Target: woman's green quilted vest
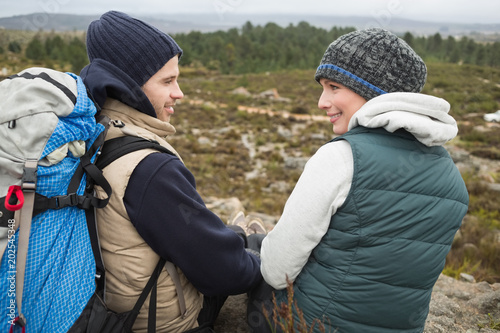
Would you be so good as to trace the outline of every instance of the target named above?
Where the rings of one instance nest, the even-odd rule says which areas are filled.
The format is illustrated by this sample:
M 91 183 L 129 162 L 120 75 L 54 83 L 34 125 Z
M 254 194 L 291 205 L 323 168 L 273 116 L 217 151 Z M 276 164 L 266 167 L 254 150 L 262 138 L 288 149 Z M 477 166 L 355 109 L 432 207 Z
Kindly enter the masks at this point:
M 428 147 L 420 143 L 404 129 L 392 134 L 384 130 L 357 127 L 335 140 L 347 140 L 353 149 L 354 171 L 351 189 L 345 202 L 332 218 L 327 232 L 320 243 L 314 250 L 306 265 L 294 283 L 294 297 L 307 322 L 311 323 L 314 318 L 322 319 L 329 332 L 345 333 L 386 332 L 422 332 L 428 312 L 432 288 L 442 270 L 454 236 L 468 208 L 468 193 L 460 174 L 444 147 Z M 280 290 L 277 301 L 285 301 L 286 292 Z

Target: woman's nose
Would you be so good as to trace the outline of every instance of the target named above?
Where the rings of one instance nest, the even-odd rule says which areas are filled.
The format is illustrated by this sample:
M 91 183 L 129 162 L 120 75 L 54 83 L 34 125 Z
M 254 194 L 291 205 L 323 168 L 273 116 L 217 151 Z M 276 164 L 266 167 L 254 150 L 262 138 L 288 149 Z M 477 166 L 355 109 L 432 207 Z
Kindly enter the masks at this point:
M 326 97 L 324 92 L 323 92 L 320 97 L 318 101 L 318 108 L 324 110 L 328 109 L 331 107 L 331 103 L 329 101 Z

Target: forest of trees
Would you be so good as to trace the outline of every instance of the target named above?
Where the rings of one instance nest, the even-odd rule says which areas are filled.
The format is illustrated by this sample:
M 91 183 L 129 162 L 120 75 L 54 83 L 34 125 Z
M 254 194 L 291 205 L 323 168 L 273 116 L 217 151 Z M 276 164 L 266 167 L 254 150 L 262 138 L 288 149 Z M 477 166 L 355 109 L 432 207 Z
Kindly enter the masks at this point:
M 248 22 L 239 29 L 234 28 L 229 30 L 205 33 L 195 31 L 187 33 L 174 34 L 173 36 L 184 51 L 180 65 L 203 66 L 212 70 L 217 70 L 224 74 L 231 73 L 235 74 L 292 69 L 304 69 L 316 67 L 327 46 L 339 36 L 355 29 L 351 27 L 344 28 L 334 27 L 329 30 L 312 26 L 306 22 L 282 27 L 274 23 L 269 23 L 263 26 Z M 401 37 L 406 41 L 427 61 L 436 61 L 500 67 L 500 42 L 490 43 L 480 43 L 468 37 L 455 38 L 451 36 L 444 38 L 438 33 L 427 37 L 417 37 L 408 32 Z M 86 53 L 84 36 L 68 38 L 63 38 L 58 34 L 53 32 L 49 34 L 38 33 L 24 45 L 16 41 L 10 41 L 7 46 L 0 43 L 0 56 L 9 52 L 20 54 L 33 61 L 42 61 L 46 63 L 70 63 L 72 71 L 77 72 L 88 63 Z
M 72 72 L 78 73 L 88 62 L 84 38 L 79 37 L 65 38 L 58 34 L 52 33 L 48 36 L 42 36 L 42 34 L 38 34 L 34 37 L 25 45 L 16 40 L 8 42 L 6 49 L 0 44 L 0 61 L 2 55 L 8 52 L 19 55 L 23 55 L 28 59 L 36 63 L 43 64 L 43 66 L 51 68 L 54 63 L 63 64 L 70 64 Z
M 325 50 L 330 43 L 341 35 L 356 30 L 352 28 L 342 28 L 334 27 L 329 30 L 315 27 L 305 22 L 283 28 L 273 23 L 269 23 L 264 26 L 254 26 L 248 21 L 240 30 L 234 29 L 209 33 L 191 32 L 187 34 L 178 34 L 174 36 L 185 52 L 181 63 L 188 64 L 199 62 L 209 68 L 217 69 L 224 73 L 240 73 L 270 71 L 285 69 L 305 69 L 317 66 Z M 500 67 L 500 43 L 479 43 L 470 38 L 464 37 L 458 40 L 452 37 L 442 38 L 439 33 L 428 37 L 416 37 L 408 32 L 401 37 L 427 61 L 436 61 L 471 64 Z

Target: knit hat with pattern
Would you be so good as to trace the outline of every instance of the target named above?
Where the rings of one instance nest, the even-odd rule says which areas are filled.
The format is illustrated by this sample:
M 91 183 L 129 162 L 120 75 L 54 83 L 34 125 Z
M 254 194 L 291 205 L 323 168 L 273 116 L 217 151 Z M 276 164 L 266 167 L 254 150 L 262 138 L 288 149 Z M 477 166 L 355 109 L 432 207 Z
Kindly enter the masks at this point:
M 93 21 L 89 26 L 87 34 L 87 51 L 90 62 L 96 59 L 102 59 L 113 64 L 124 72 L 140 86 L 141 86 L 152 76 L 166 64 L 170 59 L 177 55 L 181 56 L 182 50 L 172 38 L 167 34 L 144 22 L 117 11 L 109 11 L 102 15 L 99 20 Z
M 388 31 L 378 28 L 372 28 L 349 33 L 340 37 L 329 45 L 315 74 L 315 80 L 318 81 L 323 78 L 342 84 L 367 100 L 388 92 L 420 92 L 426 83 L 427 71 L 425 63 L 405 41 Z

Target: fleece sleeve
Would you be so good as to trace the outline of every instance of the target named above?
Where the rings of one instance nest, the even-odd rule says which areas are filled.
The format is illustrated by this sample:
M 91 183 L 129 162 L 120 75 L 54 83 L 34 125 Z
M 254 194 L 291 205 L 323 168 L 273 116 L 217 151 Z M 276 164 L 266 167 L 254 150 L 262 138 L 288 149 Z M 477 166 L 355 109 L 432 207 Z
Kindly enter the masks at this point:
M 130 218 L 139 233 L 155 252 L 167 260 L 171 261 L 181 269 L 188 279 L 199 291 L 208 296 L 237 294 L 245 292 L 261 280 L 260 261 L 257 257 L 245 251 L 243 239 L 230 229 L 213 213 L 207 208 L 196 189 L 194 177 L 179 159 L 167 154 L 153 153 L 140 162 L 134 171 L 128 183 L 124 199 L 124 203 Z
M 306 263 L 312 251 L 319 243 L 327 231 L 332 216 L 344 202 L 350 189 L 353 171 L 353 160 L 351 148 L 347 141 L 342 140 L 323 145 L 307 163 L 295 187 L 285 205 L 283 213 L 275 227 L 263 241 L 261 252 L 261 272 L 266 282 L 276 289 L 287 288 L 287 279 L 293 283 Z

